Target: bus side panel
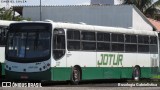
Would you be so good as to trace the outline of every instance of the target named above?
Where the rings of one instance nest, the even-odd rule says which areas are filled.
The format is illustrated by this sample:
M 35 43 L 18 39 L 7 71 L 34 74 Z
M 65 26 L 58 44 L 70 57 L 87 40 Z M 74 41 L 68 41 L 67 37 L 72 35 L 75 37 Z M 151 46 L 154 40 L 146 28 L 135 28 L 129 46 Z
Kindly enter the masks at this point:
M 103 70 L 98 68 L 96 68 L 96 52 L 84 51 L 70 51 L 66 54 L 68 54 L 67 59 L 67 67 L 74 67 L 76 65 L 80 66 L 82 70 L 82 80 L 93 79 L 99 78 L 103 78 L 102 74 Z
M 51 80 L 51 71 L 49 68 L 48 70 L 41 72 L 16 72 L 5 70 L 6 74 L 6 78 L 10 80 L 28 80 L 26 81 L 31 80 Z M 26 77 L 27 78 L 22 78 L 22 77 Z
M 117 67 L 106 67 L 108 68 L 104 68 L 104 78 L 107 79 L 120 79 L 121 77 L 120 78 L 121 74 L 121 68 Z
M 98 79 L 115 79 L 128 78 L 132 78 L 132 74 L 133 68 L 131 67 L 122 67 L 124 68 L 120 67 L 84 67 L 82 70 L 82 80 Z
M 72 68 L 70 67 L 52 67 L 51 70 L 51 76 L 53 81 L 61 81 L 70 80 Z
M 122 67 L 121 72 L 121 78 L 124 78 L 131 79 L 132 77 L 133 70 L 135 66 L 137 63 L 137 53 L 136 52 L 132 53 L 128 52 L 129 53 L 120 53 L 118 54 L 123 55 L 122 64 L 122 65 L 121 69 Z
M 150 53 L 151 65 L 151 73 L 153 76 L 151 77 L 155 78 L 155 76 L 158 76 L 159 72 L 158 67 L 159 69 L 159 55 L 155 53 L 151 54 Z M 153 50 L 154 50 L 154 49 L 153 48 Z
M 122 61 L 123 60 L 119 60 L 122 59 L 123 56 L 118 54 L 118 53 L 103 52 L 97 52 L 97 68 L 102 68 L 103 70 L 102 75 L 103 73 L 103 78 L 106 79 L 119 79 L 121 75 L 121 68 L 118 67 L 121 67 Z
M 99 68 L 101 67 L 97 68 L 99 67 L 84 67 L 82 70 L 82 80 L 86 80 L 97 79 L 103 79 L 104 78 L 103 73 L 103 68 Z
M 151 78 L 152 74 L 151 69 L 151 67 L 141 67 L 141 78 Z
M 121 78 L 128 78 L 128 79 L 132 78 L 132 76 L 133 68 L 131 67 L 123 67 L 121 70 Z
M 141 78 L 150 78 L 152 74 L 151 71 L 151 66 L 152 68 L 151 63 L 151 58 L 150 54 L 146 53 L 140 53 L 138 54 L 137 55 L 137 65 L 140 66 L 141 74 Z
M 104 77 L 102 78 L 109 79 L 113 79 L 128 78 L 132 78 L 132 74 L 133 68 L 132 68 L 136 63 L 136 58 L 135 58 L 137 54 L 138 53 L 121 53 L 105 52 L 97 52 L 97 67 L 101 67 L 102 68 L 103 66 L 103 73 Z

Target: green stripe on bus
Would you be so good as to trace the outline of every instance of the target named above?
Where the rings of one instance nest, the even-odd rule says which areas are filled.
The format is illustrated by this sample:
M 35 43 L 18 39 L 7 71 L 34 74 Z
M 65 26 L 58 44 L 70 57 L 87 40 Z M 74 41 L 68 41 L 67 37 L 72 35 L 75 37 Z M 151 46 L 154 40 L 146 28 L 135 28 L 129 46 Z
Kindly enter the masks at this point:
M 146 67 L 141 67 L 141 78 L 151 78 L 153 73 L 151 70 L 152 70 L 152 68 Z
M 132 78 L 133 68 L 134 67 L 121 67 L 123 68 L 119 67 L 82 67 L 82 80 L 98 79 L 119 79 L 123 78 L 130 79 Z M 52 75 L 51 76 L 53 81 L 61 81 L 70 80 L 71 76 L 71 73 L 72 69 L 68 67 L 69 68 L 63 67 L 53 67 L 51 71 L 52 71 Z M 141 78 L 151 78 L 152 76 L 151 68 L 149 67 L 141 67 Z
M 52 67 L 51 74 L 52 74 L 51 77 L 52 75 L 52 80 L 55 81 L 61 81 L 70 80 L 70 79 L 72 68 L 68 67 L 69 68 L 63 67 Z
M 121 67 L 123 68 L 119 67 L 84 67 L 80 68 L 82 69 L 82 80 L 100 79 L 119 79 L 123 78 L 130 79 L 132 78 L 133 67 Z M 35 80 L 47 80 L 51 81 L 49 80 L 56 81 L 63 81 L 70 80 L 72 71 L 72 68 L 70 67 L 52 67 L 52 68 L 46 71 L 33 73 L 25 73 L 6 71 L 7 77 L 12 79 L 12 78 L 17 79 L 21 79 L 20 77 L 23 75 L 25 75 L 29 77 L 28 79 Z M 152 75 L 152 71 L 151 67 L 141 67 L 141 78 L 149 78 L 153 77 Z
M 153 73 L 152 78 L 155 79 L 160 79 L 160 67 L 153 67 L 152 70 L 152 75 Z
M 28 80 L 26 81 L 31 80 L 46 80 L 50 81 L 51 79 L 51 69 L 47 69 L 49 70 L 38 72 L 15 72 L 6 70 L 5 73 L 6 71 L 6 79 L 11 80 L 19 80 L 23 78 L 21 77 L 26 77 L 28 78 L 22 80 Z
M 2 71 L 1 74 L 4 75 L 5 75 L 5 64 L 3 63 L 1 63 L 2 67 Z
M 82 69 L 83 74 L 82 72 L 82 79 L 86 80 L 93 79 L 115 79 L 128 78 L 132 78 L 132 68 L 126 68 L 112 67 L 113 68 L 109 67 L 98 67 L 100 68 L 95 67 L 91 67 L 87 68 L 88 67 Z

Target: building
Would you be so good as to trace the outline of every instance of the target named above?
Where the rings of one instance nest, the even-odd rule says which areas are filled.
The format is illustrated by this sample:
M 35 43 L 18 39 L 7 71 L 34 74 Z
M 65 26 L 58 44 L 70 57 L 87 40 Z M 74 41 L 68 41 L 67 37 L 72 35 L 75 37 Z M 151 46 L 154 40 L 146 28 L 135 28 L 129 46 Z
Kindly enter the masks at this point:
M 73 5 L 69 6 L 42 6 L 40 11 L 40 7 L 38 6 L 23 6 L 22 13 L 23 17 L 26 18 L 32 18 L 30 19 L 34 21 L 39 20 L 41 15 L 42 20 L 50 19 L 56 22 L 63 22 L 78 23 L 82 22 L 91 25 L 109 26 L 114 27 L 131 28 L 139 30 L 152 30 L 156 29 L 154 27 L 147 19 L 135 6 L 129 5 L 83 5 L 75 6 L 77 5 Z M 41 14 L 40 16 L 40 12 L 41 10 Z M 15 6 L 14 8 L 16 8 Z
M 91 5 L 113 5 L 122 4 L 123 2 L 123 0 L 91 0 Z

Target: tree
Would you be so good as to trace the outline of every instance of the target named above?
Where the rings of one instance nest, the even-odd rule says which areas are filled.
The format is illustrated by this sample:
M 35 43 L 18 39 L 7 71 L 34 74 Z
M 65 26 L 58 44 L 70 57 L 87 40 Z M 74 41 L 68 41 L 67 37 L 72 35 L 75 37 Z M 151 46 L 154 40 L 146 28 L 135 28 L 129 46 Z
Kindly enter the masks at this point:
M 17 16 L 15 16 L 15 12 L 11 7 L 10 9 L 0 8 L 0 20 L 11 20 L 16 21 L 27 20 L 31 20 L 28 18 L 26 19 L 19 15 Z
M 160 7 L 160 0 L 156 0 L 154 3 L 154 0 L 124 0 L 124 4 L 134 4 L 142 13 L 148 17 L 150 17 L 154 18 L 154 15 L 158 13 L 158 11 L 159 11 L 157 7 Z
M 3 17 L 4 9 L 5 8 L 0 8 L 0 19 Z

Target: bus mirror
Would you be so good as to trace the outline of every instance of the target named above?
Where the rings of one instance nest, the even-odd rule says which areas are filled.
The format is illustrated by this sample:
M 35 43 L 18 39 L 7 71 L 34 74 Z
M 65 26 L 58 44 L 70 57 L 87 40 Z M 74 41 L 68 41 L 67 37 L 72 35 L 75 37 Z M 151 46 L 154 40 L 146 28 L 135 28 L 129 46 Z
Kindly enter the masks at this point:
M 160 33 L 158 33 L 158 37 L 160 37 Z

